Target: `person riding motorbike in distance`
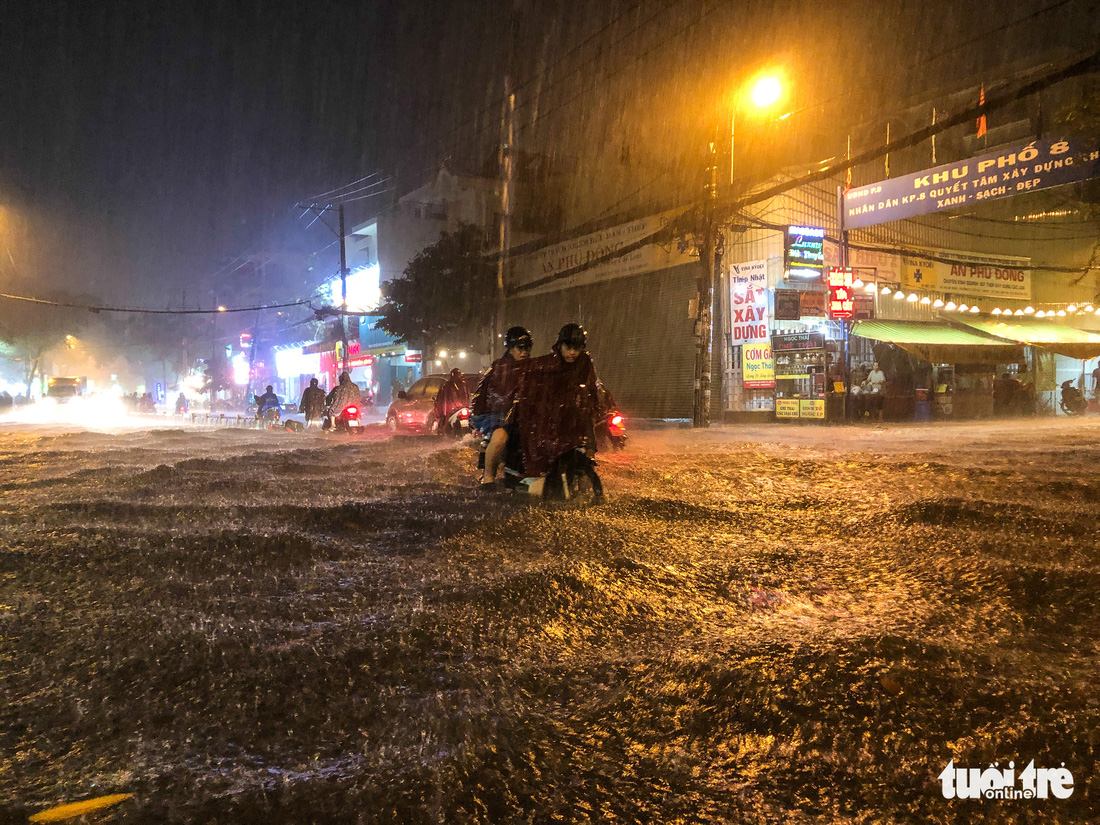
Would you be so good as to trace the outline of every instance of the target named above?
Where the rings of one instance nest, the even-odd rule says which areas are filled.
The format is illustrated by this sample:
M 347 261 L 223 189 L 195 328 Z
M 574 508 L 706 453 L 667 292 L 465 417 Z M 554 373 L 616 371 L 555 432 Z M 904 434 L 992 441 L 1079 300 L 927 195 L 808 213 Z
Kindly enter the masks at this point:
M 449 418 L 455 411 L 470 407 L 470 394 L 463 375 L 461 369 L 456 368 L 451 371 L 449 379 L 440 389 L 436 396 L 433 411 L 433 416 L 435 423 L 435 433 L 443 435 Z
M 305 426 L 320 426 L 325 406 L 325 393 L 319 386 L 318 378 L 314 377 L 310 379 L 310 384 L 303 392 L 299 406 L 299 410 L 304 414 Z
M 504 339 L 505 354 L 495 361 L 479 383 L 473 395 L 471 405 L 471 427 L 490 439 L 485 455 L 485 464 L 481 483 L 493 483 L 503 461 L 507 435 L 503 427 L 505 416 L 510 408 L 519 379 L 520 364 L 529 357 L 533 344 L 531 333 L 523 326 L 513 326 L 506 331 Z
M 352 381 L 348 372 L 344 371 L 340 373 L 338 385 L 329 393 L 326 399 L 326 404 L 330 409 L 334 418 L 340 414 L 349 405 L 359 406 L 361 402 L 359 385 Z
M 539 478 L 528 489 L 532 494 L 541 495 L 543 479 L 556 460 L 571 450 L 582 446 L 590 459 L 596 452 L 594 428 L 604 412 L 601 398 L 600 387 L 593 361 L 587 350 L 586 332 L 579 324 L 569 323 L 562 327 L 550 354 L 532 359 L 523 369 L 517 388 L 510 422 L 519 438 L 525 476 Z
M 264 394 L 254 399 L 257 406 L 257 412 L 256 414 L 258 418 L 263 418 L 267 409 L 281 410 L 281 405 L 278 397 L 273 391 L 273 386 L 268 384 Z

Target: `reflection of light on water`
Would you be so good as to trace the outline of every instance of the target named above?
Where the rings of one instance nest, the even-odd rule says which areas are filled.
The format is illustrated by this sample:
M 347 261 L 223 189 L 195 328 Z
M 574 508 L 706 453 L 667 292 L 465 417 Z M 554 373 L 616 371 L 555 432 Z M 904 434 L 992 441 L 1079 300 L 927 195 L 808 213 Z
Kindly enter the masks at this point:
M 98 395 L 87 398 L 75 398 L 62 404 L 51 398 L 39 398 L 36 403 L 15 407 L 10 414 L 0 415 L 0 423 L 43 424 L 58 424 L 79 426 L 94 429 L 123 428 L 148 425 L 152 418 L 129 416 L 122 400 L 116 397 Z

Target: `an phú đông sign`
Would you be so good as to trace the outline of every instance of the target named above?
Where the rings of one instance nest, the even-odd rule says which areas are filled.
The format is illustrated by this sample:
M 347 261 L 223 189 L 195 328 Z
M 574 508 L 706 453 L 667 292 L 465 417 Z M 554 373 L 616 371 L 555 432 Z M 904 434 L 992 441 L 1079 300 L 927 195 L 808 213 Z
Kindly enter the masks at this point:
M 1088 179 L 1100 175 L 1100 147 L 1095 140 L 1045 138 L 1012 148 L 940 166 L 910 175 L 853 188 L 844 195 L 844 229 L 855 229 L 943 210 L 969 206 L 986 201 Z

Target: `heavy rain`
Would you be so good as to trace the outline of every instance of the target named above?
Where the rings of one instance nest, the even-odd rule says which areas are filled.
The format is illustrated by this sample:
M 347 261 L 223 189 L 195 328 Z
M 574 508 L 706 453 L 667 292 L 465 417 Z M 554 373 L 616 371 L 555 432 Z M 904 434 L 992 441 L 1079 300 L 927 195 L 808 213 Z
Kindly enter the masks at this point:
M 1100 7 L 1092 0 L 729 3 L 712 0 L 365 3 L 57 3 L 9 3 L 0 14 L 0 709 L 0 822 L 670 822 L 1097 822 L 1100 551 Z

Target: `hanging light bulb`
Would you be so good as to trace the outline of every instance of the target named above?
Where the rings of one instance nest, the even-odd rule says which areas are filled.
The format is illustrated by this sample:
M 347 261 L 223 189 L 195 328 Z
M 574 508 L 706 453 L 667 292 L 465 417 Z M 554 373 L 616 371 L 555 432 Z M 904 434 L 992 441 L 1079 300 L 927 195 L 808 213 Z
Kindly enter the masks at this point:
M 852 288 L 857 289 L 863 287 L 864 283 L 862 279 L 857 277 L 852 284 Z
M 916 293 L 910 293 L 907 297 L 907 302 L 915 303 L 920 299 Z
M 1090 304 L 1085 306 L 1083 311 L 1086 312 L 1094 312 L 1094 306 Z
M 1024 314 L 1034 314 L 1035 311 L 1034 308 L 1029 305 L 1023 311 Z
M 1002 313 L 1001 309 L 999 308 L 994 308 L 991 314 L 994 315 L 1001 315 Z
M 1018 309 L 1012 314 L 1015 316 L 1021 316 L 1025 313 L 1024 312 L 1023 310 Z
M 1067 314 L 1066 310 L 1060 310 L 1055 314 L 1060 317 L 1065 317 Z
M 1045 317 L 1047 313 L 1042 310 L 1040 310 L 1036 312 L 1035 316 L 1036 318 L 1040 318 Z
M 957 309 L 957 305 L 952 301 L 948 301 L 944 307 L 945 311 L 953 311 Z
M 941 298 L 936 298 L 932 305 L 935 308 L 939 308 L 944 306 L 944 302 Z
M 877 286 L 875 282 L 868 282 L 864 288 L 867 293 L 875 293 L 877 290 Z
M 970 308 L 970 312 L 973 313 L 977 313 L 981 310 L 975 305 Z
M 880 294 L 885 295 L 889 295 L 892 291 L 889 287 L 884 285 L 881 289 Z
M 1078 307 L 1074 304 L 1070 304 L 1070 305 L 1066 307 L 1066 312 L 1071 314 L 1077 312 Z
M 961 312 L 966 312 L 969 310 L 969 306 L 964 303 L 958 306 L 958 310 Z
M 894 293 L 894 300 L 903 300 L 906 298 L 905 293 L 900 290 Z
M 927 305 L 931 304 L 931 300 L 929 296 L 925 295 L 927 296 L 923 296 L 920 300 L 921 305 Z
M 1100 315 L 1100 308 L 1097 308 L 1094 312 L 1094 314 L 1099 315 Z

